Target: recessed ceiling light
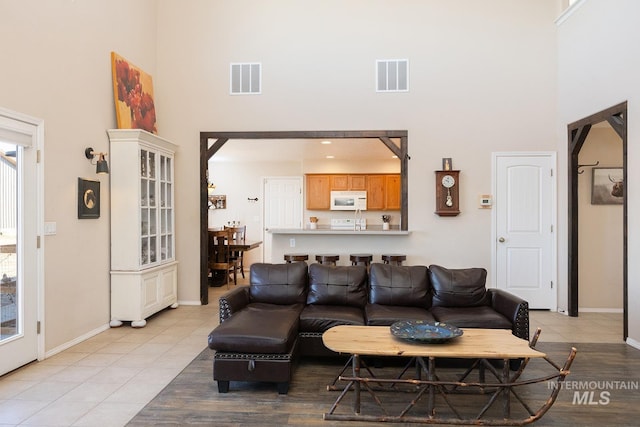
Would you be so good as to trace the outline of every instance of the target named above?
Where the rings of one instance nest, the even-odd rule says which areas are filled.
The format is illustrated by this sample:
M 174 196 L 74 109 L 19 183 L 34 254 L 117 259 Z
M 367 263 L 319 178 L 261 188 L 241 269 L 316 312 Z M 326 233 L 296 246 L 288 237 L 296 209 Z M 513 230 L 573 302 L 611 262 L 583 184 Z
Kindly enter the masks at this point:
M 396 155 L 392 155 L 393 160 L 394 159 L 397 159 L 399 157 Z
M 326 158 L 329 159 L 333 159 L 336 157 L 332 155 L 327 155 Z
M 332 143 L 333 142 L 328 140 L 324 140 L 320 142 L 322 143 L 321 144 L 327 145 Z

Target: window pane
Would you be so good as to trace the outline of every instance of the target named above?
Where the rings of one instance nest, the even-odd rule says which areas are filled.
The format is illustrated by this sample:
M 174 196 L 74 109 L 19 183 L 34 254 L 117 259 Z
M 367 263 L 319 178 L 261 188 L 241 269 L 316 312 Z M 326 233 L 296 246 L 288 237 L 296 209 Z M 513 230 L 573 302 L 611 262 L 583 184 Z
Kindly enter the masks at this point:
M 17 236 L 18 223 L 17 208 L 18 203 L 17 162 L 21 154 L 16 145 L 3 143 L 0 142 L 0 190 L 0 341 L 13 337 L 20 332 L 19 311 L 22 305 L 20 288 L 18 287 L 17 266 L 18 241 Z

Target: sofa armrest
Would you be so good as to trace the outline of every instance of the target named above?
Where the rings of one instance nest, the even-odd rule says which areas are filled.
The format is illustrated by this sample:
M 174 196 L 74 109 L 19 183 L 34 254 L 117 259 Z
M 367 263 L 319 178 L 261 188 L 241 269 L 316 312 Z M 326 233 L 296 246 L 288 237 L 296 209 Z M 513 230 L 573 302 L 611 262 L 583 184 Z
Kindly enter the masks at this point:
M 235 313 L 248 305 L 250 301 L 249 286 L 240 286 L 242 287 L 237 287 L 226 293 L 219 298 L 219 309 L 220 323 L 222 323 L 229 318 Z
M 510 293 L 500 289 L 490 288 L 486 291 L 490 294 L 492 308 L 509 319 L 512 323 L 512 334 L 518 337 L 529 341 L 529 311 L 528 302 Z

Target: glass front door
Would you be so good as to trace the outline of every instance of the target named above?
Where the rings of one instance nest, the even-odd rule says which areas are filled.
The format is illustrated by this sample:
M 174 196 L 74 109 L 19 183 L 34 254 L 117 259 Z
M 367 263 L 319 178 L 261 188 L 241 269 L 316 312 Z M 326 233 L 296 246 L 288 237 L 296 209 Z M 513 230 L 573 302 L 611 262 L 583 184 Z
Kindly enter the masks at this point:
M 39 354 L 38 326 L 39 280 L 42 263 L 38 236 L 39 200 L 41 196 L 41 190 L 39 186 L 38 139 L 43 132 L 39 129 L 39 121 L 0 109 L 0 375 L 15 369 L 37 359 Z
M 0 142 L 0 272 L 0 342 L 3 342 L 15 336 L 20 328 L 19 308 L 21 304 L 20 295 L 17 288 L 18 275 L 17 260 L 17 232 L 18 228 L 17 207 L 17 167 L 16 160 L 18 148 L 15 144 L 4 143 Z

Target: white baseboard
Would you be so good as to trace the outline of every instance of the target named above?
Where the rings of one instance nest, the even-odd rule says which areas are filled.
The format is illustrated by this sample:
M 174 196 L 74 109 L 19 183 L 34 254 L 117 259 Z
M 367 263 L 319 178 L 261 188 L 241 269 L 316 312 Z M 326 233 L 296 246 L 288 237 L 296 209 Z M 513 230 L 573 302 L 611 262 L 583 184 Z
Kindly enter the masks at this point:
M 198 300 L 188 300 L 182 301 L 184 300 L 180 300 L 178 301 L 179 305 L 195 306 L 199 306 L 202 305 L 200 301 Z
M 579 307 L 578 309 L 578 313 L 582 312 L 587 313 L 622 313 L 625 311 L 621 308 L 583 308 Z
M 53 356 L 69 348 L 103 332 L 111 328 L 108 323 L 107 324 L 88 332 L 85 334 L 76 338 L 73 340 L 63 344 L 48 351 L 44 355 L 45 359 Z
M 627 337 L 626 343 L 631 346 L 635 348 L 640 350 L 640 342 L 631 338 Z

